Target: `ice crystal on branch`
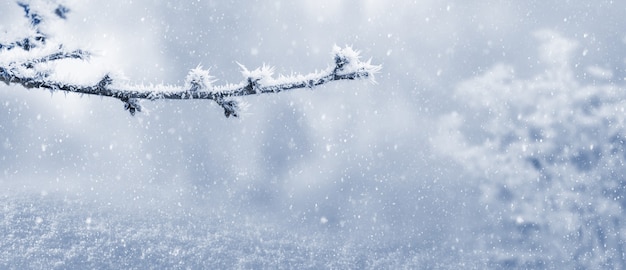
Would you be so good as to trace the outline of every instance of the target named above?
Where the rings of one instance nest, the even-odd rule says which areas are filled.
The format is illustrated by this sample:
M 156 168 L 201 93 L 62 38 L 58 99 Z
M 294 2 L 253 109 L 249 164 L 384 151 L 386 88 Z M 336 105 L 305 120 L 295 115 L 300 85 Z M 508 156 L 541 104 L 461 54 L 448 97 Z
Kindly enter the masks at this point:
M 217 80 L 209 74 L 209 70 L 204 70 L 200 64 L 197 67 L 191 70 L 188 74 L 185 80 L 185 87 L 191 91 L 204 90 L 212 90 L 212 84 Z
M 227 100 L 219 99 L 215 101 L 224 109 L 224 114 L 227 118 L 231 116 L 235 117 L 239 117 L 241 113 L 245 107 L 245 104 L 239 104 L 241 103 L 235 100 Z
M 334 72 L 338 75 L 350 74 L 354 74 L 357 76 L 353 79 L 360 78 L 369 78 L 371 82 L 375 83 L 375 79 L 373 75 L 379 72 L 382 66 L 371 64 L 371 59 L 365 62 L 360 60 L 360 52 L 356 50 L 349 46 L 342 48 L 336 45 L 333 47 L 333 51 L 335 63 L 335 68 Z
M 265 64 L 261 67 L 251 71 L 247 69 L 244 65 L 238 63 L 242 70 L 242 74 L 247 80 L 250 83 L 268 84 L 273 82 L 272 77 L 274 73 L 274 67 L 269 66 Z
M 119 98 L 124 102 L 124 109 L 129 111 L 129 113 L 133 116 L 134 116 L 136 112 L 140 112 L 142 111 L 142 107 L 139 100 L 135 98 L 129 98 L 121 97 L 123 98 Z
M 53 91 L 61 91 L 92 95 L 106 96 L 120 99 L 131 115 L 141 111 L 140 100 L 175 99 L 207 99 L 215 101 L 223 109 L 226 117 L 241 115 L 242 108 L 247 107 L 242 103 L 236 101 L 232 98 L 256 94 L 273 93 L 302 88 L 311 88 L 336 80 L 352 80 L 366 78 L 375 83 L 373 75 L 380 71 L 380 66 L 372 65 L 370 60 L 364 62 L 360 60 L 359 52 L 348 46 L 343 48 L 337 46 L 333 47 L 334 65 L 323 71 L 302 75 L 282 76 L 274 78 L 274 68 L 266 65 L 250 71 L 240 63 L 244 79 L 241 83 L 218 86 L 213 85 L 217 80 L 206 70 L 199 66 L 190 70 L 182 86 L 166 86 L 162 85 L 150 86 L 122 85 L 111 77 L 109 72 L 96 82 L 77 84 L 54 79 L 56 63 L 72 59 L 88 61 L 91 54 L 87 51 L 79 49 L 71 51 L 66 50 L 62 43 L 53 43 L 48 41 L 48 35 L 39 28 L 51 19 L 65 19 L 70 9 L 62 5 L 37 5 L 35 10 L 30 3 L 18 2 L 31 22 L 31 31 L 27 37 L 13 42 L 0 43 L 0 81 L 9 84 L 19 84 L 26 88 L 41 88 Z M 42 7 L 50 9 L 44 11 Z

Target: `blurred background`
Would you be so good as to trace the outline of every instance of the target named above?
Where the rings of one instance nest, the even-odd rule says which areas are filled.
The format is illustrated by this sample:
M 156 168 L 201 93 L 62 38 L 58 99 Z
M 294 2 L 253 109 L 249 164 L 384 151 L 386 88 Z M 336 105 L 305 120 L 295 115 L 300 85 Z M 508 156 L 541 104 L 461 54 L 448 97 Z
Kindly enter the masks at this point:
M 575 161 L 561 151 L 564 162 L 532 167 L 527 154 L 513 153 L 503 138 L 522 141 L 537 126 L 541 131 L 565 120 L 572 135 L 583 125 L 589 137 L 566 140 L 548 136 L 540 141 L 559 146 L 586 145 L 592 137 L 615 135 L 621 129 L 621 91 L 623 87 L 626 4 L 610 1 L 580 3 L 557 1 L 524 1 L 516 4 L 499 1 L 300 1 L 119 1 L 91 2 L 67 0 L 68 19 L 49 25 L 50 35 L 70 47 L 85 48 L 98 54 L 88 63 L 58 67 L 68 80 L 110 71 L 123 73 L 130 84 L 183 84 L 187 71 L 201 64 L 220 80 L 215 84 L 238 83 L 243 79 L 237 61 L 253 69 L 266 63 L 276 67 L 276 74 L 308 73 L 332 65 L 332 45 L 350 45 L 383 67 L 374 84 L 364 81 L 334 82 L 316 88 L 244 98 L 251 106 L 241 119 L 225 118 L 221 108 L 209 100 L 143 102 L 145 110 L 132 118 L 119 100 L 2 85 L 0 91 L 0 189 L 2 233 L 0 264 L 10 268 L 34 267 L 159 268 L 552 268 L 560 265 L 617 268 L 624 265 L 621 237 L 611 239 L 616 244 L 598 253 L 605 240 L 620 232 L 594 229 L 592 244 L 584 245 L 573 235 L 584 235 L 586 226 L 571 228 L 572 234 L 560 236 L 549 218 L 526 223 L 524 213 L 542 212 L 545 217 L 564 210 L 573 221 L 588 212 L 543 208 L 547 198 L 559 205 L 561 191 L 578 185 L 555 181 L 547 187 L 534 183 L 547 174 L 542 168 L 565 166 Z M 621 193 L 622 173 L 597 177 L 584 170 L 556 171 L 554 179 L 568 179 L 587 187 L 608 177 L 616 184 L 596 192 Z M 2 33 L 15 33 L 27 26 L 21 8 L 10 0 L 0 4 Z M 585 124 L 550 112 L 580 109 L 595 96 L 606 110 Z M 490 190 L 512 185 L 513 178 L 528 181 L 527 191 L 549 194 L 532 202 L 512 188 L 492 200 Z M 593 212 L 592 221 L 610 216 L 609 224 L 621 223 L 621 204 L 614 209 Z M 621 169 L 621 163 L 599 163 L 596 175 Z M 545 122 L 514 122 L 535 112 Z M 520 214 L 514 205 L 540 204 Z M 551 91 L 567 102 L 556 104 Z M 592 93 L 569 102 L 576 93 Z M 592 132 L 608 126 L 618 131 Z M 604 123 L 607 115 L 620 119 Z M 570 242 L 544 242 L 567 238 Z M 563 251 L 574 243 L 578 249 Z M 540 148 L 531 153 L 544 155 Z

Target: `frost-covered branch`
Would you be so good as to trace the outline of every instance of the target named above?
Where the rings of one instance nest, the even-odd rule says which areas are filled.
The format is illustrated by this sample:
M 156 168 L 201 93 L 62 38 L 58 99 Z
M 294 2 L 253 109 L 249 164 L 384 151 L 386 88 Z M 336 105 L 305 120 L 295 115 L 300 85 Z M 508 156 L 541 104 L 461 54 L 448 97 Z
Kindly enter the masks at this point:
M 341 48 L 336 45 L 333 49 L 334 64 L 324 70 L 304 75 L 274 76 L 274 67 L 265 66 L 250 71 L 240 63 L 244 79 L 241 83 L 217 86 L 213 84 L 216 80 L 208 70 L 199 66 L 191 70 L 185 79 L 185 84 L 181 86 L 172 86 L 160 85 L 149 87 L 125 84 L 110 73 L 103 76 L 99 82 L 93 85 L 80 85 L 65 82 L 51 78 L 54 71 L 52 63 L 69 59 L 77 59 L 88 61 L 91 55 L 87 50 L 66 50 L 62 44 L 48 44 L 48 36 L 40 30 L 39 26 L 50 18 L 65 19 L 69 9 L 61 5 L 55 8 L 52 16 L 44 16 L 34 11 L 29 4 L 19 2 L 32 26 L 32 34 L 23 39 L 5 44 L 0 43 L 0 80 L 8 85 L 19 84 L 26 88 L 40 88 L 52 91 L 61 91 L 117 98 L 124 102 L 126 108 L 132 115 L 141 110 L 140 100 L 175 99 L 206 99 L 213 100 L 223 108 L 226 117 L 239 115 L 241 106 L 233 97 L 279 92 L 302 88 L 312 88 L 332 81 L 361 79 L 365 78 L 374 81 L 374 74 L 380 70 L 380 66 L 372 65 L 370 60 L 362 62 L 359 52 L 348 46 Z

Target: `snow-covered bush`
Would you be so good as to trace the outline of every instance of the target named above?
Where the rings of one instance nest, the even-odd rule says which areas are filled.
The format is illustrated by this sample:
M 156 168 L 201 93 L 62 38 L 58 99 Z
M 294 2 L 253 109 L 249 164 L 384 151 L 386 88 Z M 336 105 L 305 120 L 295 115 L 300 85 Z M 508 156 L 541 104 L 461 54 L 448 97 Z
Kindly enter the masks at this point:
M 498 267 L 531 268 L 544 267 L 596 269 L 623 269 L 626 265 L 624 246 L 626 239 L 624 208 L 626 204 L 626 134 L 625 121 L 626 94 L 624 86 L 601 77 L 588 83 L 577 78 L 580 74 L 593 76 L 595 69 L 588 69 L 580 73 L 575 69 L 575 53 L 579 51 L 576 42 L 551 31 L 539 31 L 535 35 L 542 43 L 539 53 L 544 71 L 534 76 L 522 78 L 516 74 L 514 66 L 497 65 L 478 77 L 461 83 L 455 93 L 456 98 L 468 107 L 465 113 L 455 112 L 442 118 L 437 145 L 440 150 L 453 157 L 475 176 L 481 179 L 483 195 L 485 227 L 481 228 L 480 247 Z M 469 127 L 469 122 L 483 124 Z

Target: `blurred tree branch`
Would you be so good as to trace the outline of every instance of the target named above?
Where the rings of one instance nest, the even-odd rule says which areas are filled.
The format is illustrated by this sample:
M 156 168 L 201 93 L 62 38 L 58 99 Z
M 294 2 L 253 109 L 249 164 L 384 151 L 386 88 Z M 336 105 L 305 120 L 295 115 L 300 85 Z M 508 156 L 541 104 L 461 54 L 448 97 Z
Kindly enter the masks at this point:
M 27 37 L 8 43 L 0 43 L 0 80 L 8 85 L 19 84 L 26 88 L 36 88 L 47 89 L 53 92 L 60 91 L 117 98 L 124 102 L 125 109 L 132 115 L 141 110 L 140 100 L 175 99 L 206 99 L 213 100 L 223 108 L 226 117 L 239 116 L 242 105 L 232 98 L 250 95 L 279 92 L 302 88 L 310 88 L 333 81 L 344 80 L 352 80 L 366 78 L 374 82 L 374 74 L 380 70 L 380 66 L 372 65 L 370 60 L 361 62 L 359 52 L 347 47 L 333 47 L 334 65 L 322 71 L 303 75 L 282 76 L 274 77 L 272 67 L 264 66 L 251 71 L 240 64 L 244 78 L 242 83 L 213 86 L 214 77 L 206 70 L 199 66 L 189 72 L 183 86 L 170 86 L 160 85 L 149 87 L 129 85 L 118 82 L 112 73 L 105 74 L 99 82 L 93 85 L 68 83 L 50 78 L 54 71 L 53 63 L 69 59 L 89 60 L 92 54 L 84 50 L 66 50 L 63 44 L 49 43 L 48 36 L 39 27 L 49 19 L 65 19 L 70 9 L 60 4 L 46 16 L 42 11 L 35 11 L 29 3 L 17 2 L 24 10 L 26 18 L 30 20 L 32 30 Z

